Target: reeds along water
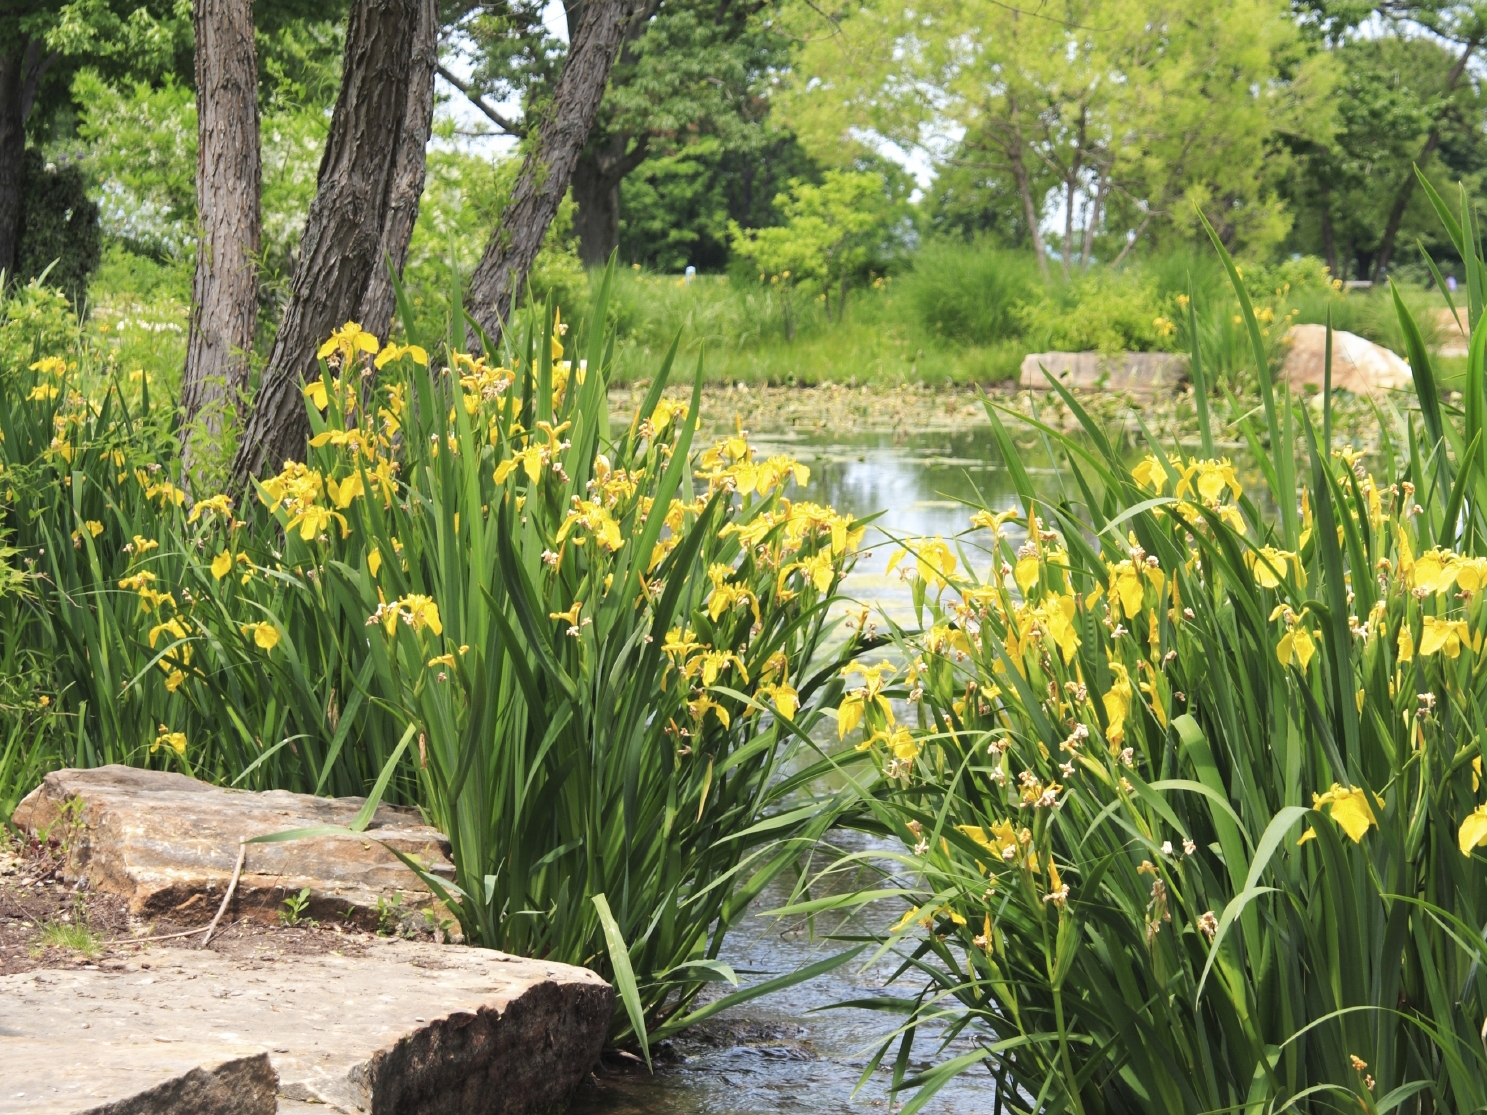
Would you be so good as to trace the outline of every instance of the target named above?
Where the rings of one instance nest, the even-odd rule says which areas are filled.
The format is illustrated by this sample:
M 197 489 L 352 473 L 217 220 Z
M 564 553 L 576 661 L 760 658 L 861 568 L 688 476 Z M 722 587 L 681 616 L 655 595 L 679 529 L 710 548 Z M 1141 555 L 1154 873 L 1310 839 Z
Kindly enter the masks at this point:
M 1011 512 L 980 512 L 970 522 L 1000 557 L 990 575 L 957 562 L 933 539 L 908 541 L 901 563 L 916 568 L 913 622 L 895 625 L 892 683 L 847 692 L 864 706 L 862 737 L 881 774 L 860 799 L 874 830 L 897 833 L 901 846 L 886 883 L 904 889 L 904 914 L 884 939 L 902 959 L 900 992 L 880 1005 L 899 1027 L 879 1051 L 915 1111 L 958 1072 L 991 1072 L 1001 1111 L 1198 1112 L 1225 1110 L 1473 1110 L 1487 1100 L 1480 1030 L 1487 1006 L 1479 928 L 1487 918 L 1483 746 L 1487 475 L 1481 454 L 1484 389 L 1483 264 L 1469 207 L 1457 217 L 1430 195 L 1466 258 L 1473 348 L 1461 406 L 1443 404 L 1423 339 L 1403 301 L 1395 299 L 1418 394 L 1373 462 L 1332 439 L 1330 399 L 1307 408 L 1271 381 L 1264 334 L 1233 263 L 1214 241 L 1233 283 L 1260 383 L 1250 437 L 1261 476 L 1243 483 L 1230 460 L 1160 447 L 1134 466 L 1071 395 L 1063 402 L 1082 421 L 1079 435 L 1043 430 L 1066 464 L 1061 498 L 1021 470 L 1002 407 L 988 409 L 1020 499 Z M 917 1025 L 933 1021 L 976 1046 L 911 1072 Z M 1213 445 L 1212 410 L 1198 380 L 1202 442 Z
M 461 320 L 442 346 L 415 333 L 383 347 L 352 322 L 325 343 L 321 377 L 304 389 L 312 436 L 306 454 L 242 494 L 187 494 L 177 481 L 171 409 L 79 360 L 48 356 L 3 382 L 11 403 L 0 416 L 8 518 L 24 582 L 3 600 L 14 623 L 6 652 L 48 662 L 59 720 L 45 732 L 12 734 L 3 756 L 10 794 L 47 766 L 121 762 L 165 766 L 227 784 L 338 794 L 376 793 L 419 805 L 452 841 L 455 883 L 431 878 L 470 942 L 597 967 L 621 989 L 614 1039 L 640 1047 L 699 1016 L 692 1004 L 705 983 L 737 981 L 717 950 L 743 909 L 848 803 L 843 791 L 813 795 L 824 759 L 798 761 L 864 639 L 821 641 L 831 601 L 860 539 L 861 525 L 807 498 L 808 469 L 784 457 L 760 458 L 741 435 L 694 448 L 700 375 L 686 403 L 666 395 L 674 349 L 635 413 L 612 425 L 605 405 L 610 350 L 603 330 L 576 342 L 550 306 L 534 311 L 509 349 L 465 354 Z M 606 279 L 588 320 L 605 322 Z

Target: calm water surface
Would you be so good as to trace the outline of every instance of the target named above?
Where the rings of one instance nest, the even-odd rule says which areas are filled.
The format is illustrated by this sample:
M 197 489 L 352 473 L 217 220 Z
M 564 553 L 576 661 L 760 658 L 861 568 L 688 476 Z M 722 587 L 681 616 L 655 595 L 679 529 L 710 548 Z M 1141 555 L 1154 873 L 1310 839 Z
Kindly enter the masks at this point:
M 860 1076 L 896 1017 L 858 1009 L 824 1009 L 840 1001 L 906 992 L 908 987 L 886 987 L 897 963 L 891 956 L 864 968 L 862 958 L 809 982 L 719 1014 L 666 1049 L 654 1073 L 618 1071 L 587 1088 L 571 1109 L 572 1115 L 766 1115 L 809 1112 L 830 1115 L 891 1111 L 887 1071 L 878 1071 L 852 1096 Z M 884 510 L 863 545 L 866 552 L 845 587 L 857 599 L 909 619 L 908 587 L 884 573 L 895 538 L 941 535 L 948 538 L 966 529 L 972 508 L 1012 506 L 1014 496 L 988 428 L 896 438 L 890 435 L 860 434 L 832 438 L 761 434 L 752 438 L 763 454 L 785 452 L 810 465 L 812 474 L 806 498 L 861 516 Z M 883 903 L 865 908 L 849 923 L 817 921 L 815 938 L 802 922 L 757 915 L 746 919 L 727 939 L 723 955 L 747 984 L 780 975 L 835 954 L 846 945 L 819 937 L 823 933 L 861 934 L 885 928 L 903 914 L 903 905 Z M 931 1115 L 980 1115 L 991 1110 L 994 1092 L 988 1076 L 972 1072 L 943 1089 L 924 1110 Z M 760 896 L 756 911 L 773 909 L 789 901 L 788 880 Z M 934 1042 L 920 1040 L 913 1059 L 919 1069 L 963 1050 L 937 1055 Z M 860 835 L 833 834 L 842 849 L 872 850 Z M 1024 465 L 1034 472 L 1039 462 L 1029 459 Z

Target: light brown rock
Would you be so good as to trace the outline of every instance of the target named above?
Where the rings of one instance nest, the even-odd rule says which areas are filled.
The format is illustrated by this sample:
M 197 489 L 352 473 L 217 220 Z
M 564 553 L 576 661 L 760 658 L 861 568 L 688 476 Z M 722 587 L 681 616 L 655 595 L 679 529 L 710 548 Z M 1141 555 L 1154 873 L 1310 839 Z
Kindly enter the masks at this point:
M 0 1115 L 89 1112 L 123 1115 L 257 1115 L 274 1111 L 274 1092 L 281 1111 L 396 1112 L 402 1115 L 517 1115 L 558 1105 L 596 1062 L 612 1016 L 613 991 L 589 970 L 470 948 L 375 938 L 364 955 L 265 956 L 251 961 L 187 948 L 154 947 L 115 970 L 53 970 L 0 977 Z
M 1410 390 L 1414 386 L 1409 364 L 1391 351 L 1349 332 L 1333 330 L 1332 388 L 1360 395 L 1368 395 L 1381 391 Z M 1322 391 L 1325 381 L 1325 358 L 1326 326 L 1313 324 L 1291 326 L 1282 342 L 1285 352 L 1280 374 L 1294 391 L 1311 387 Z
M 330 799 L 278 791 L 254 793 L 213 786 L 179 774 L 107 765 L 96 769 L 55 771 L 15 809 L 14 824 L 33 834 L 48 834 L 62 841 L 68 879 L 83 878 L 92 887 L 128 898 L 132 913 L 206 922 L 211 918 L 231 877 L 243 839 L 299 828 L 349 825 L 365 801 L 359 798 Z M 362 836 L 318 836 L 284 843 L 249 845 L 230 914 L 276 921 L 286 896 L 310 889 L 306 917 L 352 921 L 376 928 L 379 899 L 426 905 L 432 897 L 422 883 L 382 842 L 416 858 L 439 876 L 454 877 L 445 837 L 422 823 L 416 811 L 382 805 Z
M 1466 319 L 1466 312 L 1461 310 L 1460 319 L 1447 307 L 1438 307 L 1435 314 L 1436 336 L 1437 340 L 1436 353 L 1441 356 L 1452 357 L 1463 357 L 1469 354 L 1469 338 L 1463 329 Z
M 6 1030 L 0 1032 L 0 1113 L 7 1115 L 226 1115 L 276 1115 L 278 1078 L 266 1053 L 244 1046 L 236 1053 L 232 1042 L 211 1046 L 198 1043 L 102 1044 L 95 1042 L 60 1043 L 14 1037 Z
M 1021 365 L 1019 384 L 1022 389 L 1045 390 L 1050 388 L 1044 369 L 1070 390 L 1123 392 L 1148 395 L 1173 391 L 1188 375 L 1188 357 L 1179 354 L 1130 352 L 1110 355 L 1096 352 L 1049 352 L 1026 355 Z

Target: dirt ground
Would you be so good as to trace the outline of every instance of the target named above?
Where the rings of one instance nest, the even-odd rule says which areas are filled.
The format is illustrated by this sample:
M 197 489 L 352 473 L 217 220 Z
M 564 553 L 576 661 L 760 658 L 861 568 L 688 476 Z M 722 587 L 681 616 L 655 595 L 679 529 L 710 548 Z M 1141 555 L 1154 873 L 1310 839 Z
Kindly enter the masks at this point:
M 206 909 L 178 921 L 162 917 L 144 919 L 130 915 L 125 899 L 63 879 L 60 869 L 62 860 L 58 843 L 16 836 L 0 828 L 0 975 L 47 969 L 94 966 L 106 969 L 127 963 L 146 967 L 152 948 L 198 948 L 216 909 Z M 244 961 L 281 956 L 329 953 L 354 956 L 365 951 L 373 935 L 354 926 L 305 921 L 293 925 L 286 909 L 286 924 L 270 925 L 247 919 L 221 921 L 206 948 Z M 387 930 L 410 939 L 433 940 L 432 934 L 411 920 Z

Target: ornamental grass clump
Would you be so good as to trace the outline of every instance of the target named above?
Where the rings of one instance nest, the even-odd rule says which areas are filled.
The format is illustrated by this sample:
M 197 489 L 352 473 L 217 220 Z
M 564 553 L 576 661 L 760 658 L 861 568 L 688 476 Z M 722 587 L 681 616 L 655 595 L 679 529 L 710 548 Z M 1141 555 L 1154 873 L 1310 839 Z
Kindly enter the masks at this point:
M 895 631 L 900 670 L 886 699 L 843 703 L 839 723 L 857 725 L 881 775 L 863 794 L 878 830 L 901 839 L 897 882 L 911 906 L 884 941 L 903 955 L 898 997 L 873 1001 L 908 1018 L 874 1059 L 890 1058 L 910 1115 L 946 1080 L 975 1066 L 995 1079 L 997 1112 L 1469 1112 L 1487 1107 L 1487 944 L 1487 786 L 1481 784 L 1487 702 L 1487 467 L 1484 463 L 1484 264 L 1473 256 L 1468 310 L 1473 328 L 1467 393 L 1459 410 L 1440 403 L 1428 354 L 1403 304 L 1399 309 L 1419 395 L 1376 460 L 1330 442 L 1329 405 L 1303 407 L 1270 379 L 1262 337 L 1232 263 L 1219 247 L 1237 289 L 1261 375 L 1263 427 L 1237 416 L 1259 474 L 1247 479 L 1215 446 L 1200 352 L 1192 355 L 1203 447 L 1191 453 L 1156 447 L 1134 466 L 1055 381 L 1064 402 L 1083 422 L 1082 437 L 1040 428 L 1069 466 L 1051 485 L 1033 486 L 993 405 L 988 408 L 1020 498 L 1011 510 L 978 512 L 962 539 L 906 542 L 920 629 Z M 911 1048 L 927 1031 L 944 1043 L 938 1065 L 910 1074 Z M 1479 242 L 1466 204 L 1458 224 L 1435 199 L 1464 252 Z
M 668 357 L 638 413 L 611 426 L 605 389 L 609 354 L 602 334 L 589 338 L 586 360 L 567 356 L 563 327 L 551 307 L 537 312 L 516 352 L 466 354 L 450 343 L 438 371 L 428 342 L 384 345 L 350 322 L 321 348 L 323 375 L 304 390 L 313 433 L 304 461 L 289 461 L 240 499 L 199 493 L 194 502 L 169 479 L 173 451 L 149 407 L 130 409 L 115 385 L 97 406 L 75 391 L 72 368 L 34 367 L 4 415 L 8 518 L 33 579 L 35 608 L 22 633 L 55 658 L 74 729 L 58 743 L 57 762 L 157 764 L 237 785 L 387 796 L 417 804 L 451 840 L 456 878 L 424 877 L 445 898 L 470 942 L 597 968 L 619 984 L 625 1004 L 615 1038 L 655 1036 L 698 1016 L 691 1003 L 707 980 L 737 980 L 717 955 L 724 935 L 754 895 L 827 829 L 848 798 L 815 789 L 825 760 L 800 753 L 863 641 L 860 630 L 822 646 L 829 611 L 863 525 L 794 496 L 809 470 L 788 458 L 759 459 L 742 432 L 694 454 L 700 374 L 688 402 L 667 396 Z M 589 320 L 603 323 L 607 280 Z

